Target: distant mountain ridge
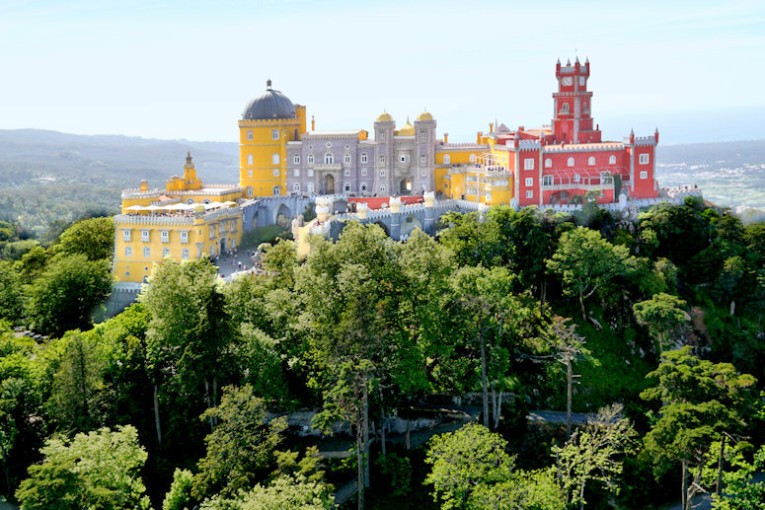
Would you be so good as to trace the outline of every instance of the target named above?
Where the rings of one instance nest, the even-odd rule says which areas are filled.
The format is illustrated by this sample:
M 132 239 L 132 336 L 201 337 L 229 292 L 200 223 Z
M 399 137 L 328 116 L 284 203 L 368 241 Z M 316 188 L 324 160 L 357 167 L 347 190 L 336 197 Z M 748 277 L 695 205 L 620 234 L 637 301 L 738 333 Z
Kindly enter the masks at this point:
M 39 235 L 53 221 L 66 222 L 93 211 L 116 212 L 119 207 L 121 189 L 137 186 L 141 179 L 147 179 L 151 187 L 162 187 L 169 176 L 182 173 L 187 150 L 191 152 L 200 177 L 207 183 L 235 183 L 239 180 L 238 143 L 151 139 L 121 135 L 78 135 L 38 129 L 0 130 L 0 219 L 18 219 L 27 228 Z M 765 209 L 765 140 L 672 145 L 659 145 L 657 156 L 657 178 L 662 186 L 698 185 L 703 189 L 705 197 L 720 205 L 733 206 L 738 205 Z

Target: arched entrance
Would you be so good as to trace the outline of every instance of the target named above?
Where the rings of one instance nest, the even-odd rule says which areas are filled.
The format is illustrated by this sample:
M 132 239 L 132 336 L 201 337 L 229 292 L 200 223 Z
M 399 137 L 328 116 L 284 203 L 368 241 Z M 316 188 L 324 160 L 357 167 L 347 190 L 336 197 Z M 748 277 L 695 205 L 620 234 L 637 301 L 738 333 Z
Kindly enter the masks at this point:
M 407 195 L 411 194 L 412 188 L 412 183 L 411 179 L 407 178 L 400 180 L 400 189 L 399 191 L 400 195 Z
M 324 194 L 335 194 L 335 180 L 333 174 L 327 174 L 324 179 Z
M 281 204 L 278 209 L 276 217 L 276 224 L 282 227 L 288 227 L 292 218 L 291 212 L 289 208 L 285 204 Z
M 223 237 L 220 241 L 220 254 L 223 255 L 226 253 L 226 239 L 224 238 Z

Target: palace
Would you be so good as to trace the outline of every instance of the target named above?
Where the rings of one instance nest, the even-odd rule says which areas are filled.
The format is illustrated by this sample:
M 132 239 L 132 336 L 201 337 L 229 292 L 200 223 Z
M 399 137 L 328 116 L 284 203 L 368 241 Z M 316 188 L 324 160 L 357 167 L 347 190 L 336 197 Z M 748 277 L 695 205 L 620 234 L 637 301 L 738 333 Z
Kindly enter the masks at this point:
M 313 119 L 308 131 L 306 106 L 295 104 L 268 81 L 265 93 L 248 103 L 239 122 L 240 176 L 238 184 L 205 186 L 196 174 L 191 155 L 187 155 L 183 176 L 169 179 L 164 190 L 150 188 L 144 180 L 139 188 L 122 191 L 122 214 L 115 217 L 116 229 L 114 271 L 118 281 L 141 282 L 149 275 L 152 264 L 168 256 L 179 259 L 214 257 L 238 247 L 243 230 L 255 226 L 251 210 L 262 197 L 342 195 L 360 203 L 367 197 L 370 209 L 386 203 L 391 196 L 432 196 L 478 203 L 487 206 L 506 204 L 515 207 L 581 203 L 594 200 L 601 204 L 658 197 L 658 186 L 654 175 L 656 146 L 659 141 L 658 131 L 649 136 L 636 137 L 633 132 L 621 142 L 602 140 L 600 128 L 592 119 L 592 93 L 587 87 L 590 74 L 590 61 L 556 64 L 557 91 L 553 95 L 552 124 L 532 129 L 490 124 L 487 132 L 478 132 L 474 142 L 450 143 L 446 132 L 439 139 L 433 114 L 425 111 L 399 128 L 390 113 L 384 112 L 375 119 L 373 137 L 365 130 L 315 132 Z

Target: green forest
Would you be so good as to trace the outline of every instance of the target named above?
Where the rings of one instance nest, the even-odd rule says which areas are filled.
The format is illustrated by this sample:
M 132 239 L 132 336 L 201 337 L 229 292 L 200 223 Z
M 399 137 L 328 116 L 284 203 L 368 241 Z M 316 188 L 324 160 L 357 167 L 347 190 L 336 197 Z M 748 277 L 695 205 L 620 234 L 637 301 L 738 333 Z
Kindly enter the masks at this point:
M 765 485 L 757 476 L 765 467 L 765 314 L 765 223 L 743 224 L 737 216 L 691 197 L 682 205 L 661 204 L 626 220 L 588 203 L 577 214 L 496 206 L 485 213 L 448 213 L 434 239 L 416 230 L 405 243 L 392 241 L 379 227 L 349 222 L 336 242 L 313 238 L 309 257 L 298 261 L 294 243 L 286 238 L 258 247 L 263 272 L 224 282 L 209 259 L 158 264 L 134 305 L 106 321 L 99 310 L 111 291 L 112 219 L 88 217 L 42 243 L 26 239 L 17 223 L 0 221 L 0 497 L 25 510 L 195 510 L 336 509 L 335 494 L 355 480 L 358 490 L 341 508 L 394 509 L 657 509 L 673 503 L 689 509 L 704 496 L 719 510 L 765 509 Z M 440 425 L 432 432 L 395 433 L 392 422 L 412 424 L 425 418 Z M 529 421 L 536 410 L 558 411 L 563 420 Z M 348 454 L 324 455 L 332 441 Z M 310 416 L 310 426 L 295 425 L 296 415 Z

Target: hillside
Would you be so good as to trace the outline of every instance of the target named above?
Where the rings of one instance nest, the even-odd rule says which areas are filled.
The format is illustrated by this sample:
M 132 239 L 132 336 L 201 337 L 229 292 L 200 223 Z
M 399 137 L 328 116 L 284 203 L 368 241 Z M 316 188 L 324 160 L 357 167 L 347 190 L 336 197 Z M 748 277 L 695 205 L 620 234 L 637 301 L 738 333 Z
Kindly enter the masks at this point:
M 230 183 L 238 180 L 238 144 L 223 142 L 195 142 L 184 140 L 159 140 L 117 135 L 76 135 L 44 130 L 25 129 L 21 130 L 0 130 L 0 219 L 18 220 L 27 231 L 36 236 L 44 236 L 50 224 L 62 225 L 85 214 L 114 212 L 118 209 L 121 188 L 136 186 L 141 179 L 147 179 L 151 186 L 163 186 L 167 177 L 181 172 L 186 151 L 191 150 L 199 174 L 207 183 Z M 657 176 L 661 186 L 699 185 L 703 190 L 706 198 L 720 205 L 730 206 L 741 205 L 765 209 L 765 141 L 755 141 L 659 146 Z

